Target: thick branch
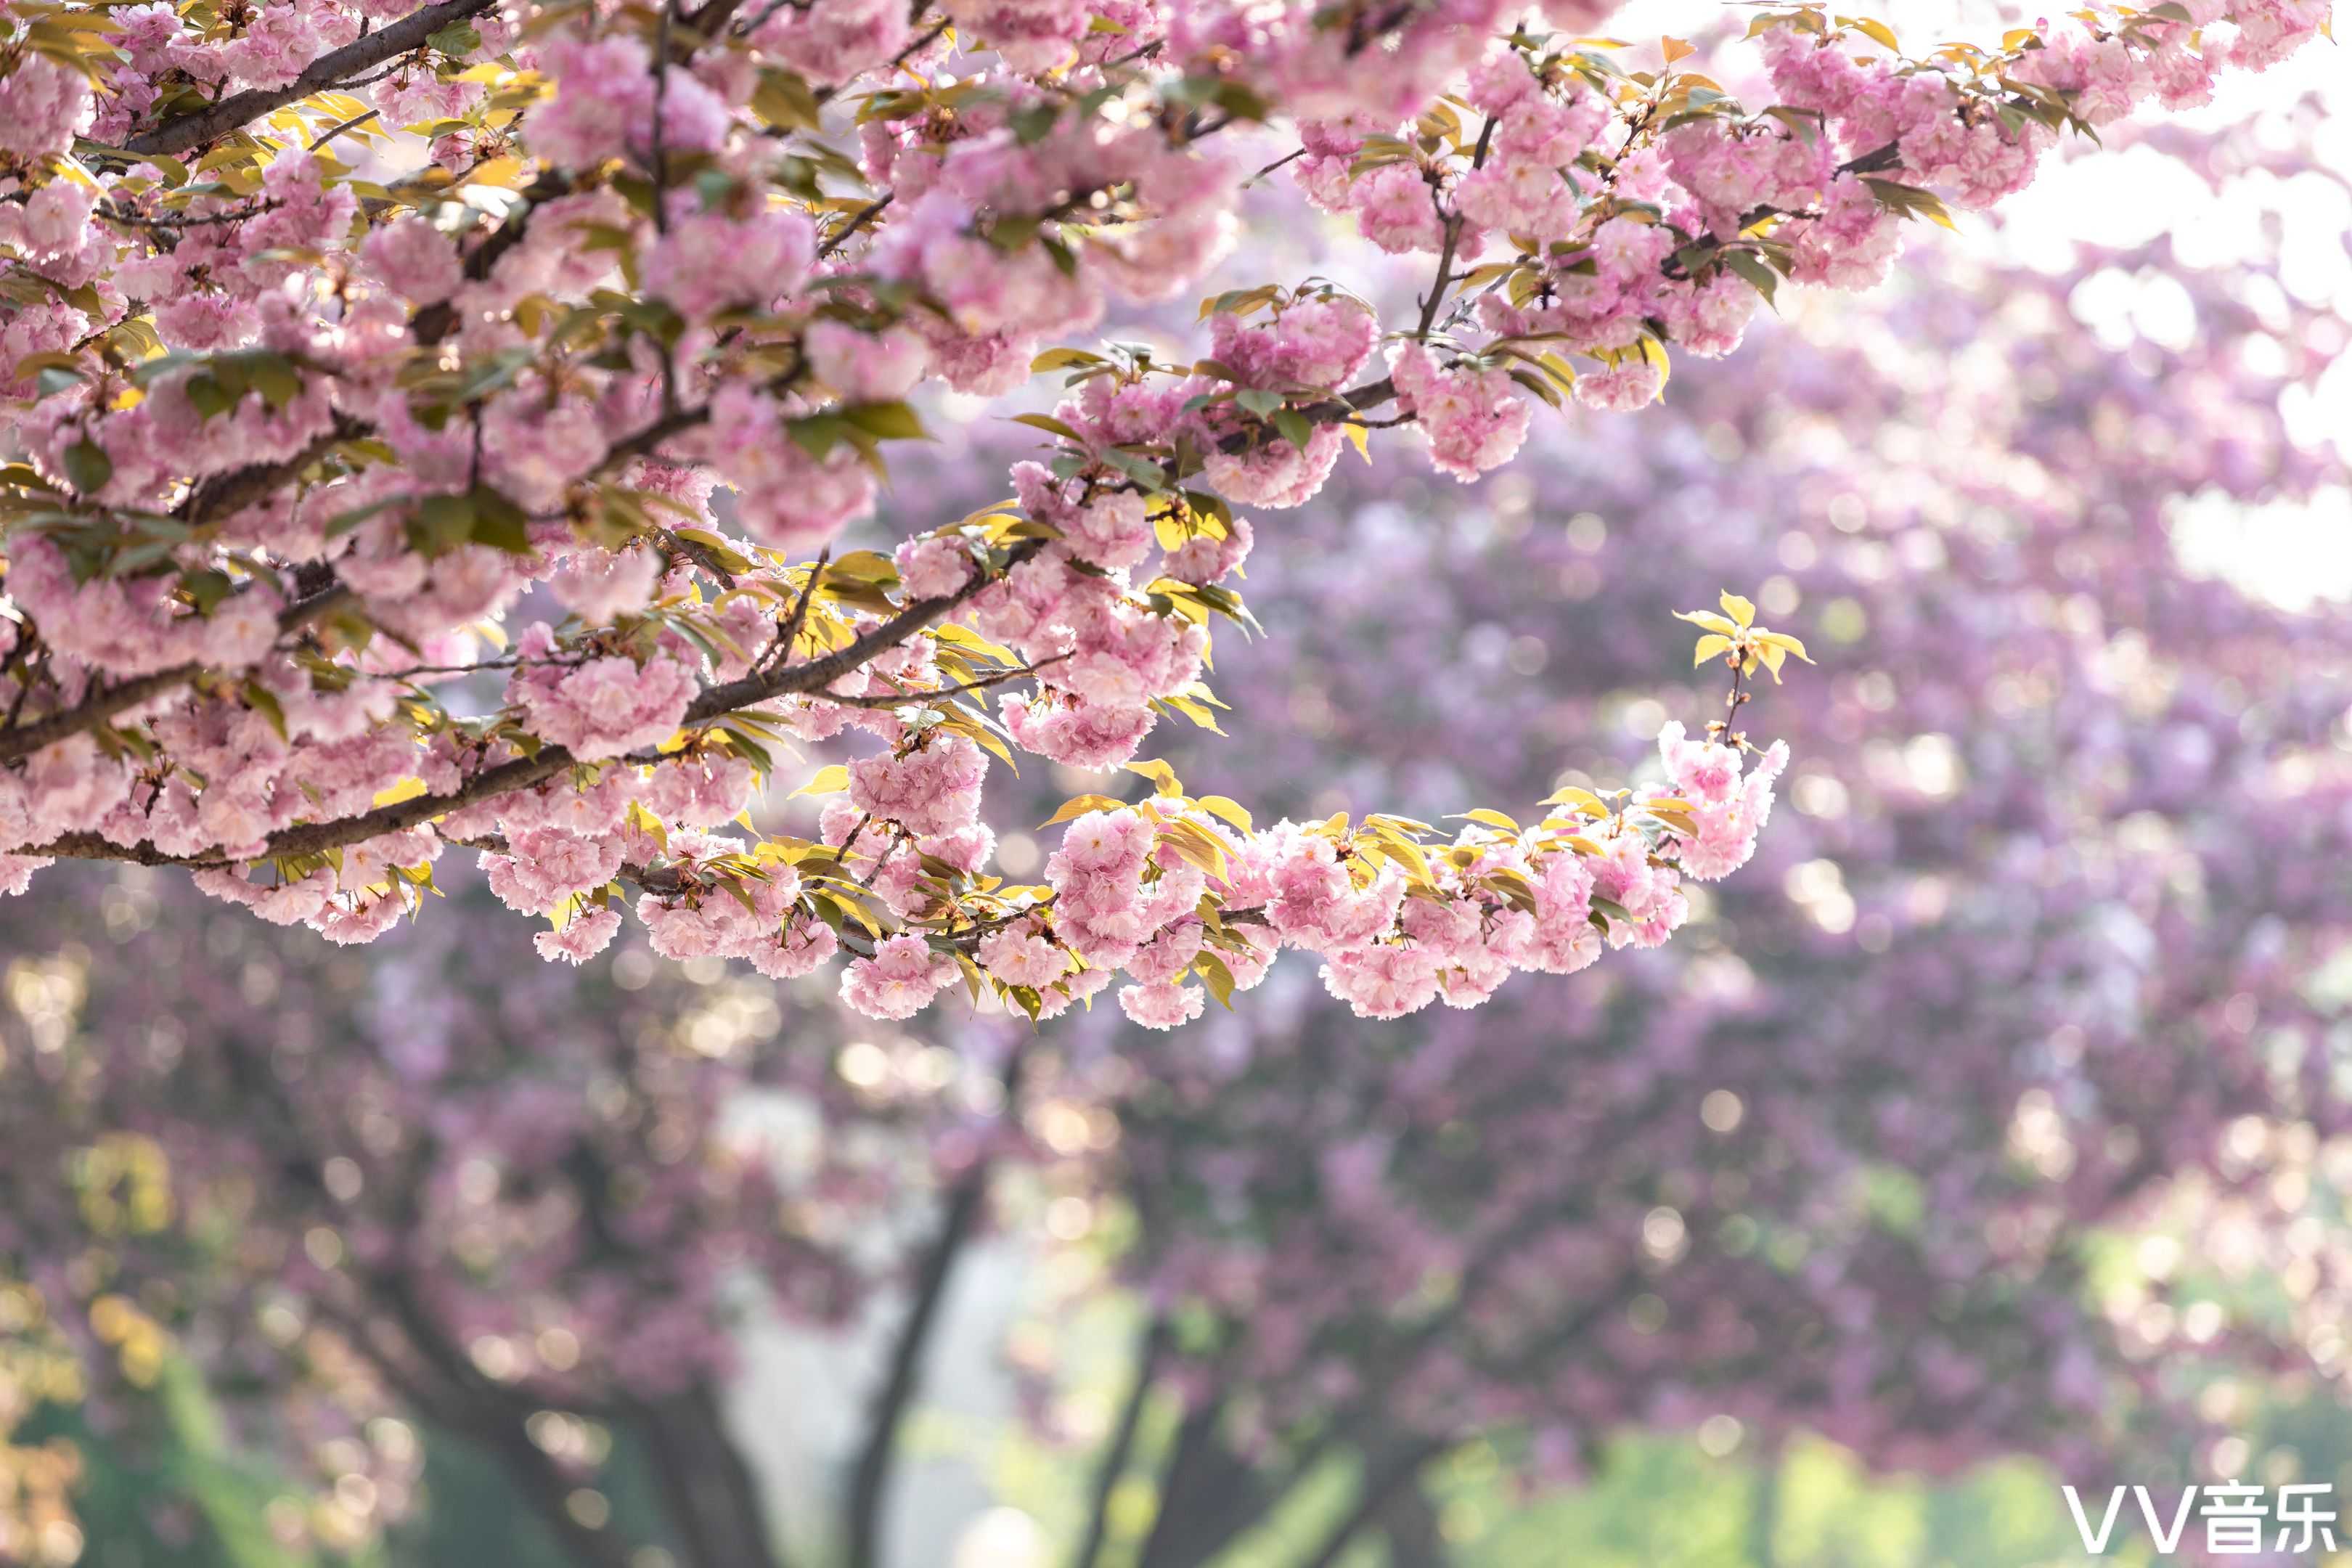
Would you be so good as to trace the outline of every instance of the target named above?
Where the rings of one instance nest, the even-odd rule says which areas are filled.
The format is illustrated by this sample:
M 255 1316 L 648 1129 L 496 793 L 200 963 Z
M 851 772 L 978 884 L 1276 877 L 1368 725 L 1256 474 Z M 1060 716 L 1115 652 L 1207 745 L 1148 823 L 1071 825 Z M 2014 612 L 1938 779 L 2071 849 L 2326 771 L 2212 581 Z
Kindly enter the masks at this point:
M 121 681 L 89 695 L 74 707 L 27 724 L 0 730 L 0 765 L 18 761 L 45 747 L 110 721 L 112 718 L 194 679 L 205 667 L 194 662 Z M 327 613 L 352 596 L 349 590 L 339 585 L 291 605 L 278 617 L 281 633 L 293 631 Z
M 280 88 L 250 89 L 233 95 L 199 112 L 173 119 L 124 144 L 133 153 L 175 155 L 219 138 L 252 121 L 418 47 L 442 28 L 490 9 L 497 0 L 443 0 L 318 58 L 292 84 Z
M 219 521 L 264 500 L 341 442 L 360 438 L 373 433 L 369 425 L 339 414 L 331 428 L 309 443 L 299 453 L 278 462 L 256 464 L 215 476 L 196 484 L 177 511 L 180 520 L 199 526 Z
M 1253 1522 L 1265 1515 L 1276 1500 L 1249 1461 L 1238 1456 L 1223 1438 L 1229 1388 L 1222 1387 L 1189 1410 L 1159 1479 L 1158 1510 L 1136 1562 L 1139 1568 L 1198 1568 L 1213 1560 Z
M 49 745 L 110 721 L 115 716 L 188 682 L 203 668 L 193 662 L 123 680 L 94 692 L 76 706 L 37 721 L 0 731 L 0 763 L 13 763 Z

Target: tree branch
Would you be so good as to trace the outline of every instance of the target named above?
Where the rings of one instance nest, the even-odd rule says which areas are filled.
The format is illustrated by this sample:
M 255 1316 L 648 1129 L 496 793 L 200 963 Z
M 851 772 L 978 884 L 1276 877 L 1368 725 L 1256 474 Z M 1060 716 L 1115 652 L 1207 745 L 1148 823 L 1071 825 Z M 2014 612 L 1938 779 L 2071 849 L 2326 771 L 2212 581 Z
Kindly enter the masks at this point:
M 889 193 L 867 205 L 852 216 L 849 221 L 824 240 L 816 252 L 816 258 L 821 261 L 827 258 L 843 245 L 878 216 L 895 199 L 895 193 Z
M 1444 235 L 1432 290 L 1424 301 L 1414 334 L 1416 341 L 1426 342 L 1452 277 L 1451 271 L 1465 219 L 1458 211 L 1443 216 Z M 1490 149 L 1497 120 L 1490 115 L 1483 127 L 1474 153 L 1472 169 L 1482 168 Z
M 695 724 L 784 695 L 814 693 L 905 640 L 949 611 L 971 599 L 998 577 L 978 574 L 951 595 L 911 602 L 892 617 L 840 648 L 817 658 L 765 674 L 753 673 L 706 690 L 689 707 L 684 723 Z M 1026 541 L 1008 553 L 1007 572 L 1042 551 L 1044 541 Z M 922 700 L 910 693 L 908 700 Z
M 1033 677 L 1040 671 L 1072 657 L 1062 653 L 1031 664 L 1000 671 L 957 685 L 928 689 L 890 690 L 856 697 L 831 696 L 825 700 L 847 707 L 872 710 L 890 710 L 911 705 L 921 705 L 990 689 Z
M 175 155 L 219 138 L 254 121 L 418 47 L 442 28 L 490 9 L 497 0 L 442 0 L 316 58 L 292 84 L 280 88 L 250 89 L 230 96 L 199 112 L 173 119 L 125 143 L 125 150 L 133 153 Z
M 577 759 L 562 746 L 548 745 L 530 757 L 516 757 L 482 770 L 456 791 L 415 796 L 355 816 L 289 827 L 271 836 L 259 855 L 245 858 L 262 860 L 316 854 L 407 829 L 467 805 L 537 784 L 575 765 Z M 814 692 L 905 640 L 950 609 L 972 597 L 995 578 L 977 575 L 953 595 L 913 602 L 890 619 L 824 658 L 763 675 L 751 675 L 705 690 L 690 706 L 681 724 L 689 727 L 783 695 Z M 28 856 L 124 861 L 146 865 L 217 868 L 230 863 L 222 855 L 170 856 L 146 843 L 120 846 L 93 832 L 76 832 L 15 852 Z M 1011 551 L 1007 566 L 1024 561 L 1043 547 L 1043 542 L 1028 540 Z M 0 731 L 0 746 L 11 736 L 20 731 Z
M 193 680 L 205 667 L 192 662 L 121 681 L 89 695 L 74 707 L 29 723 L 0 730 L 0 765 L 15 762 L 58 742 L 101 725 L 119 714 Z M 297 630 L 351 598 L 351 591 L 339 585 L 298 602 L 279 616 L 280 633 Z
M 467 279 L 478 282 L 488 279 L 499 260 L 524 239 L 530 213 L 538 205 L 572 191 L 571 179 L 559 172 L 543 173 L 520 193 L 524 201 L 464 258 L 463 273 Z M 445 300 L 419 310 L 411 323 L 411 335 L 420 345 L 438 344 L 460 325 L 455 303 Z
M 316 437 L 293 457 L 277 462 L 255 464 L 213 476 L 194 485 L 175 513 L 181 521 L 198 526 L 218 521 L 263 500 L 337 445 L 373 434 L 371 426 L 339 413 L 331 429 Z

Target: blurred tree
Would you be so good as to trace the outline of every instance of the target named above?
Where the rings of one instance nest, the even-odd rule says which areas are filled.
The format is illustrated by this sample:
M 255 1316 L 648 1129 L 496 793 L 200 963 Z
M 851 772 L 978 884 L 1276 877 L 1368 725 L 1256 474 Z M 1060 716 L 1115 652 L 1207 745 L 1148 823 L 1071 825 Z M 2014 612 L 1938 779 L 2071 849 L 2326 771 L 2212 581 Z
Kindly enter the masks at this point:
M 2290 614 L 2181 572 L 2172 547 L 2184 500 L 2275 503 L 2344 483 L 2343 453 L 2289 443 L 2277 408 L 2347 345 L 2343 319 L 2278 287 L 2268 265 L 2180 268 L 2163 242 L 2046 275 L 1973 267 L 1867 311 L 1811 300 L 1738 367 L 1683 374 L 1629 470 L 1622 444 L 1571 442 L 1435 520 L 1378 469 L 1253 559 L 1253 603 L 1320 605 L 1221 676 L 1247 710 L 1287 710 L 1292 725 L 1174 757 L 1191 778 L 1312 816 L 1374 794 L 1439 810 L 1469 774 L 1608 789 L 1655 777 L 1642 743 L 1692 694 L 1652 677 L 1643 626 L 1698 575 L 1761 583 L 1766 613 L 1797 617 L 1824 668 L 1779 695 L 1801 763 L 1755 877 L 1718 890 L 1699 941 L 1577 985 L 1533 985 L 1482 1012 L 1366 1026 L 1305 995 L 1220 1020 L 1206 1039 L 1122 1041 L 1139 1067 L 1121 1104 L 1126 1184 L 1142 1235 L 1121 1266 L 1151 1307 L 1144 1359 L 1185 1412 L 1174 1437 L 1136 1462 L 1160 1500 L 1128 1563 L 1194 1565 L 1339 1467 L 1355 1498 L 1294 1561 L 1322 1564 L 1360 1532 L 1419 1563 L 1429 1523 L 1412 1478 L 1454 1446 L 1505 1430 L 1536 1472 L 1571 1478 L 1624 1426 L 1697 1427 L 1742 1450 L 1810 1428 L 1885 1467 L 1942 1473 L 1996 1452 L 2043 1453 L 2090 1477 L 2119 1453 L 2182 1474 L 2200 1361 L 2342 1366 L 2340 1241 L 2321 1247 L 2263 1195 L 2284 1150 L 2347 1176 L 2344 993 L 2313 982 L 2352 931 L 2352 888 L 2339 873 L 2352 829 L 2352 618 L 2338 605 Z M 2093 1279 L 2104 1229 L 2148 1218 L 2186 1183 L 2234 1230 L 2241 1280 L 2277 1252 L 2282 1310 L 2170 1300 L 2188 1282 L 2123 1261 Z M 2111 353 L 2069 307 L 2080 289 L 2158 279 L 2191 302 L 2193 331 Z M 2303 167 L 2242 134 L 2166 142 L 2198 172 Z M 1759 374 L 1780 390 L 1768 409 L 1746 401 Z
M 2345 346 L 2344 322 L 2277 287 L 2269 266 L 2190 270 L 2156 247 L 2046 276 L 1945 258 L 1934 289 L 1791 311 L 1734 365 L 1678 371 L 1664 411 L 1559 447 L 1449 507 L 1377 468 L 1253 558 L 1252 601 L 1292 604 L 1286 637 L 1230 655 L 1216 679 L 1291 722 L 1181 761 L 1191 776 L 1317 815 L 1375 797 L 1444 805 L 1476 779 L 1610 790 L 1639 780 L 1661 719 L 1703 700 L 1653 673 L 1682 650 L 1656 627 L 1696 582 L 1760 582 L 1765 610 L 1801 619 L 1825 668 L 1777 700 L 1802 757 L 1765 862 L 1700 910 L 1693 942 L 1464 1014 L 1368 1026 L 1278 974 L 1264 1009 L 1166 1039 L 1116 1036 L 1108 1013 L 1032 1033 L 995 1015 L 929 1042 L 832 1022 L 824 993 L 656 959 L 632 938 L 576 978 L 542 968 L 477 889 L 362 957 L 269 931 L 148 870 L 57 874 L 1 909 L 8 1094 L 0 1097 L 0 1249 L 79 1353 L 89 1423 L 133 1469 L 187 1437 L 172 1380 L 201 1376 L 230 1448 L 273 1461 L 248 1515 L 285 1552 L 366 1552 L 427 1484 L 458 1508 L 494 1463 L 573 1563 L 716 1568 L 772 1559 L 761 1502 L 717 1414 L 741 1315 L 886 1313 L 897 1334 L 829 1542 L 867 1552 L 942 1290 L 1011 1158 L 1039 1166 L 1040 1242 L 1102 1250 L 1144 1304 L 1136 1401 L 1089 1425 L 1041 1398 L 1039 1428 L 1103 1479 L 1054 1521 L 1086 1568 L 1202 1564 L 1223 1551 L 1303 1568 L 1380 1541 L 1398 1568 L 1436 1562 L 1465 1453 L 1522 1489 L 1591 1474 L 1624 1428 L 1695 1429 L 1708 1450 L 1747 1459 L 1810 1428 L 1882 1466 L 1944 1473 L 1989 1455 L 2039 1452 L 2084 1476 L 2126 1451 L 2187 1466 L 2199 1364 L 2342 1366 L 2319 1332 L 2337 1260 L 2298 1241 L 2276 1177 L 2295 1162 L 2341 1186 L 2340 996 L 2308 983 L 2346 927 L 2347 623 L 2337 610 L 2293 616 L 2179 571 L 2168 530 L 2182 497 L 2293 498 L 2344 478 L 2339 458 L 2287 443 L 2277 405 Z M 2110 352 L 2068 310 L 2071 290 L 2106 274 L 2177 283 L 2197 312 L 2189 342 Z M 2156 1219 L 2202 1243 L 2233 1226 L 2242 1281 L 2278 1251 L 2276 1310 L 2236 1310 L 2106 1233 Z M 1677 1490 L 1692 1562 L 1802 1530 L 1795 1501 L 1834 1485 L 1799 1448 L 1771 1465 L 1790 1490 L 1767 1517 Z M 2170 144 L 2193 169 L 2304 165 L 2241 134 Z M 226 1529 L 189 1487 L 140 1487 L 154 1531 Z

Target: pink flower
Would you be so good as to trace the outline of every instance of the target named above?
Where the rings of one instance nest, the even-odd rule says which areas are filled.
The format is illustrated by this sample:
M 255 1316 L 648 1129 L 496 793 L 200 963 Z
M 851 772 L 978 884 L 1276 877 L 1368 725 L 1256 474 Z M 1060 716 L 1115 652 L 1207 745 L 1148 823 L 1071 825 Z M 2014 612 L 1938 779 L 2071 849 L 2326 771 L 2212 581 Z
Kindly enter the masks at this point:
M 1071 767 L 1092 770 L 1112 767 L 1129 761 L 1156 723 L 1158 712 L 1147 705 L 1114 706 L 1087 702 L 1046 690 L 1034 698 L 1009 697 L 1001 704 L 1001 715 L 1014 742 L 1024 749 Z
M 748 956 L 754 968 L 766 978 L 793 979 L 811 973 L 831 959 L 838 950 L 838 939 L 832 928 L 812 914 L 800 914 L 789 919 L 777 940 L 756 946 Z
M 622 655 L 593 658 L 568 673 L 520 670 L 509 692 L 523 707 L 534 730 L 544 739 L 565 747 L 580 761 L 596 761 L 654 747 L 675 732 L 697 690 L 696 678 L 682 663 L 659 654 L 640 665 Z
M 81 73 L 47 58 L 26 51 L 0 80 L 0 150 L 30 161 L 68 152 L 76 137 L 90 126 L 94 105 L 88 80 Z
M 731 381 L 712 401 L 712 418 L 702 443 L 709 459 L 738 493 L 738 513 L 746 530 L 759 542 L 787 551 L 813 550 L 828 542 L 845 523 L 867 514 L 877 491 L 874 476 L 847 445 L 836 447 L 824 459 L 813 458 L 783 428 L 782 416 L 772 395 Z
M 889 402 L 905 398 L 923 378 L 930 357 L 924 338 L 909 328 L 898 325 L 872 334 L 827 317 L 812 321 L 803 334 L 803 347 L 817 377 L 845 403 Z
M 748 808 L 757 784 L 753 764 L 747 759 L 711 752 L 690 757 L 676 757 L 656 765 L 638 797 L 642 805 L 662 821 L 696 828 L 710 828 L 730 820 Z
M 1205 468 L 1211 483 L 1228 499 L 1244 504 L 1280 510 L 1302 505 L 1322 489 L 1347 440 L 1336 426 L 1325 425 L 1315 427 L 1304 450 L 1286 439 L 1275 439 L 1255 449 L 1238 454 L 1213 449 L 1205 456 Z
M 756 46 L 814 84 L 839 84 L 896 56 L 911 37 L 907 8 L 901 0 L 815 0 L 806 7 L 783 6 L 753 36 Z
M 1212 357 L 1234 374 L 1239 385 L 1278 390 L 1344 387 L 1369 360 L 1379 335 L 1379 323 L 1360 303 L 1346 298 L 1313 299 L 1291 305 L 1271 319 L 1255 323 L 1230 312 L 1212 317 Z
M 1423 1008 L 1438 995 L 1438 973 L 1429 956 L 1414 947 L 1381 944 L 1328 959 L 1323 971 L 1324 984 L 1333 996 L 1349 1003 L 1358 1017 L 1394 1018 Z
M 591 547 L 573 552 L 549 579 L 550 590 L 563 607 L 591 625 L 605 625 L 618 617 L 642 610 L 649 603 L 662 568 L 662 559 L 650 549 L 639 546 L 615 552 Z
M 559 37 L 538 46 L 538 65 L 559 87 L 553 100 L 532 110 L 530 146 L 539 156 L 561 166 L 585 170 L 613 156 L 644 160 L 651 154 L 655 96 L 650 57 L 645 43 L 624 34 L 589 42 Z M 664 152 L 670 153 L 713 152 L 720 145 L 731 118 L 723 101 L 690 72 L 672 65 L 667 68 L 661 97 Z
M 1444 242 L 1444 226 L 1431 189 L 1411 163 L 1392 163 L 1375 168 L 1355 181 L 1349 194 L 1364 236 L 1381 249 L 1395 254 L 1440 251 Z
M 1579 376 L 1576 383 L 1577 398 L 1588 407 L 1614 412 L 1634 412 L 1655 400 L 1663 385 L 1663 375 L 1657 366 L 1643 358 L 1629 358 L 1604 368 L 1588 371 Z
M 372 229 L 362 245 L 362 255 L 389 289 L 416 305 L 431 305 L 449 299 L 463 280 L 463 269 L 454 244 L 423 217 L 406 216 Z
M 971 546 L 961 536 L 949 535 L 902 542 L 893 554 L 899 573 L 902 595 L 908 602 L 946 597 L 963 588 L 974 574 L 975 565 Z
M 1693 803 L 1697 837 L 1682 840 L 1677 862 L 1685 874 L 1702 880 L 1717 879 L 1741 867 L 1752 856 L 1758 835 L 1769 818 L 1774 784 L 1788 762 L 1787 747 L 1778 742 L 1764 756 L 1755 772 L 1741 779 L 1739 756 L 1722 744 L 1689 742 L 1680 722 L 1670 722 L 1662 729 L 1658 743 L 1675 793 Z
M 1465 481 L 1510 459 L 1523 444 L 1530 418 L 1528 404 L 1513 395 L 1508 373 L 1501 369 L 1439 368 L 1426 349 L 1417 342 L 1404 342 L 1389 350 L 1391 370 L 1404 405 L 1417 416 L 1433 468 Z
M 854 961 L 844 972 L 840 993 L 849 1007 L 866 1016 L 893 1021 L 909 1017 L 925 1006 L 939 991 L 954 983 L 959 971 L 953 960 L 933 953 L 919 937 L 902 933 L 881 941 L 873 957 Z
M 694 211 L 690 193 L 680 193 L 675 203 L 686 210 L 673 216 L 668 232 L 656 239 L 645 255 L 643 277 L 646 292 L 669 301 L 689 319 L 700 320 L 727 306 L 761 307 L 798 289 L 807 275 L 814 256 L 814 226 L 800 214 L 761 208 L 740 220 L 725 211 Z
M 1170 980 L 1122 987 L 1118 994 L 1118 1002 L 1128 1017 L 1141 1026 L 1157 1030 L 1170 1030 L 1201 1016 L 1205 994 L 1202 986 L 1181 984 Z
M 1069 956 L 1044 935 L 1016 927 L 994 932 L 982 939 L 977 949 L 977 960 L 991 977 L 1009 985 L 1041 989 L 1068 972 L 1071 966 Z
M 616 910 L 607 907 L 583 911 L 560 930 L 538 932 L 533 941 L 541 958 L 551 962 L 562 961 L 576 966 L 605 950 L 620 928 L 622 919 Z
M 951 834 L 976 822 L 988 761 L 977 744 L 963 736 L 934 731 L 929 741 L 904 755 L 886 753 L 850 763 L 849 799 L 859 809 L 919 836 Z
M 1226 537 L 1219 540 L 1203 533 L 1189 540 L 1168 555 L 1164 567 L 1165 574 L 1183 582 L 1202 585 L 1215 583 L 1241 568 L 1254 544 L 1254 531 L 1247 519 L 1235 517 L 1230 525 Z

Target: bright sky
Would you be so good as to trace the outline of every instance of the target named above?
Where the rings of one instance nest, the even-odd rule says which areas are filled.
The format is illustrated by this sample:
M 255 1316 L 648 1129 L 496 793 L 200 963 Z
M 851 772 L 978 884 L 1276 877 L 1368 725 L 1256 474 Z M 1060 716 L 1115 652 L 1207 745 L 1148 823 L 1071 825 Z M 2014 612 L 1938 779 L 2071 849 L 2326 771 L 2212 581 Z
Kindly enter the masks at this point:
M 2284 182 L 2266 174 L 2248 176 L 2218 194 L 2178 163 L 2146 147 L 2077 156 L 2049 166 L 2032 187 L 2002 205 L 2003 221 L 1962 216 L 1963 243 L 1990 256 L 2053 272 L 2074 266 L 2077 242 L 2131 247 L 2169 232 L 2177 257 L 2189 265 L 2210 265 L 2266 253 L 2275 231 L 2283 286 L 2305 304 L 2326 304 L 2352 322 L 2352 52 L 2323 38 L 2284 67 L 2258 75 L 2231 74 L 2210 109 L 2171 118 L 2195 128 L 2221 128 L 2256 115 L 2257 131 L 2283 148 L 2294 144 L 2288 114 L 2309 96 L 2324 107 L 2314 138 L 2319 163 L 2336 176 L 2311 172 Z M 2297 608 L 2322 597 L 2352 601 L 2352 491 L 2338 484 L 2309 502 L 2249 507 L 2212 493 L 2185 502 L 2175 523 L 2177 545 L 2185 568 L 2226 577 L 2250 592 Z M 2118 352 L 2141 338 L 2176 345 L 2196 328 L 2186 293 L 2170 278 L 2108 269 L 2094 276 L 2072 298 L 2077 316 Z M 2329 443 L 2352 462 L 2352 354 L 2347 354 L 2314 389 L 2293 388 L 2281 405 L 2295 440 L 2311 447 Z M 1948 0 L 1906 0 L 1883 10 L 1915 51 L 1944 37 L 1990 39 L 2017 16 L 2015 9 Z M 1632 41 L 1706 32 L 1737 11 L 1708 0 L 1638 0 L 1610 20 L 1612 35 Z

